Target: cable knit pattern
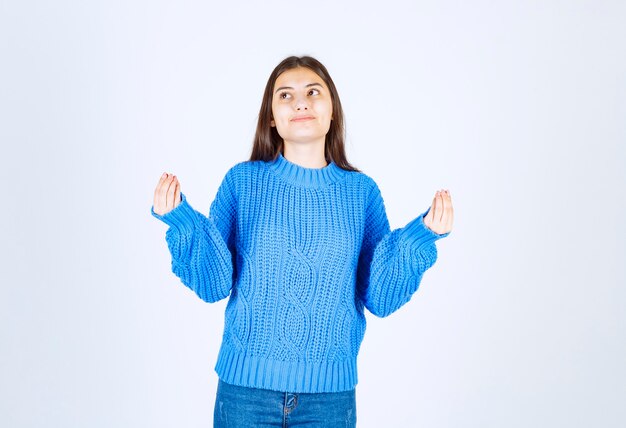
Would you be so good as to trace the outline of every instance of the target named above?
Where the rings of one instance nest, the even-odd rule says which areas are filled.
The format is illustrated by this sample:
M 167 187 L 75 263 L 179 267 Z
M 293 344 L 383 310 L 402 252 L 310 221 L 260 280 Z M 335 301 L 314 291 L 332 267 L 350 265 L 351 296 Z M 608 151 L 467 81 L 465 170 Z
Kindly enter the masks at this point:
M 380 191 L 373 179 L 363 173 L 343 170 L 333 162 L 323 168 L 306 168 L 293 163 L 280 155 L 274 162 L 243 161 L 229 169 L 218 190 L 207 217 L 193 209 L 182 192 L 180 205 L 164 215 L 151 214 L 167 224 L 166 240 L 172 257 L 172 272 L 204 301 L 213 302 L 230 296 L 226 306 L 223 338 L 215 369 L 221 380 L 235 385 L 293 392 L 338 392 L 354 388 L 358 382 L 356 360 L 366 327 L 363 307 L 378 317 L 388 316 L 407 302 L 418 288 L 424 272 L 438 259 L 435 241 L 450 234 L 435 234 L 422 221 L 428 210 L 402 228 L 391 231 Z

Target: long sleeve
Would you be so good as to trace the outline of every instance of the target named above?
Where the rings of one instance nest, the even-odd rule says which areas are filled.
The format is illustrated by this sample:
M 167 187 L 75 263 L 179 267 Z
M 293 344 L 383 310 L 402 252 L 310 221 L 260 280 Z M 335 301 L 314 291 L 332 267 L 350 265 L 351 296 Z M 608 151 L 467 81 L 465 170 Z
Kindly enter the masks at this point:
M 423 222 L 430 208 L 402 228 L 391 231 L 382 197 L 378 186 L 374 184 L 367 201 L 365 220 L 364 236 L 357 268 L 357 292 L 365 307 L 373 314 L 380 317 L 385 317 L 396 311 L 409 300 L 418 288 L 424 272 L 434 264 L 437 258 L 436 240 L 446 237 L 449 233 L 438 234 L 429 229 Z
M 208 217 L 193 209 L 182 192 L 180 205 L 164 215 L 157 215 L 151 207 L 152 215 L 170 226 L 166 232 L 166 240 L 172 259 L 172 272 L 181 279 L 182 283 L 192 290 L 205 302 L 215 302 L 227 297 L 231 289 L 234 277 L 236 214 L 236 198 L 233 186 L 227 173 L 218 190 L 210 209 L 210 213 Z

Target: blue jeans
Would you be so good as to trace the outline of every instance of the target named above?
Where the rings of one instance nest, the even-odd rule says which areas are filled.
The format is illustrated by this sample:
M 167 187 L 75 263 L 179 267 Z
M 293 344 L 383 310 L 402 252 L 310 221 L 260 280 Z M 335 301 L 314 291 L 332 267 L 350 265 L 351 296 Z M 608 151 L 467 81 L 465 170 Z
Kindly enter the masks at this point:
M 294 426 L 316 427 L 351 428 L 356 426 L 356 403 L 355 390 L 330 393 L 298 393 L 282 392 L 265 389 L 244 387 L 229 384 L 219 379 L 218 384 L 214 412 L 214 428 L 290 427 Z

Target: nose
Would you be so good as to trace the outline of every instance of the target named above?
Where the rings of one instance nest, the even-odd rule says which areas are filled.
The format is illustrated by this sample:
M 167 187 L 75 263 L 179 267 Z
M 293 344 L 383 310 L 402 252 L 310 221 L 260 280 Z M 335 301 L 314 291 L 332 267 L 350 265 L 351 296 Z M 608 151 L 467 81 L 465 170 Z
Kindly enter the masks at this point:
M 308 110 L 309 104 L 308 100 L 305 95 L 304 97 L 299 95 L 295 100 L 295 109 L 299 111 L 302 110 Z

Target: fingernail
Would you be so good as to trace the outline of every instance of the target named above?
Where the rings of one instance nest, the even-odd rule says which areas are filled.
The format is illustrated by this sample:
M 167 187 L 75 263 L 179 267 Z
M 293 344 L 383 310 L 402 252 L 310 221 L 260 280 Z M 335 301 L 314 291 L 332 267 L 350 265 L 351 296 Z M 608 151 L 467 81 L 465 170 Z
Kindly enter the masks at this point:
M 168 175 L 164 172 L 162 176 L 162 178 L 164 178 Z

